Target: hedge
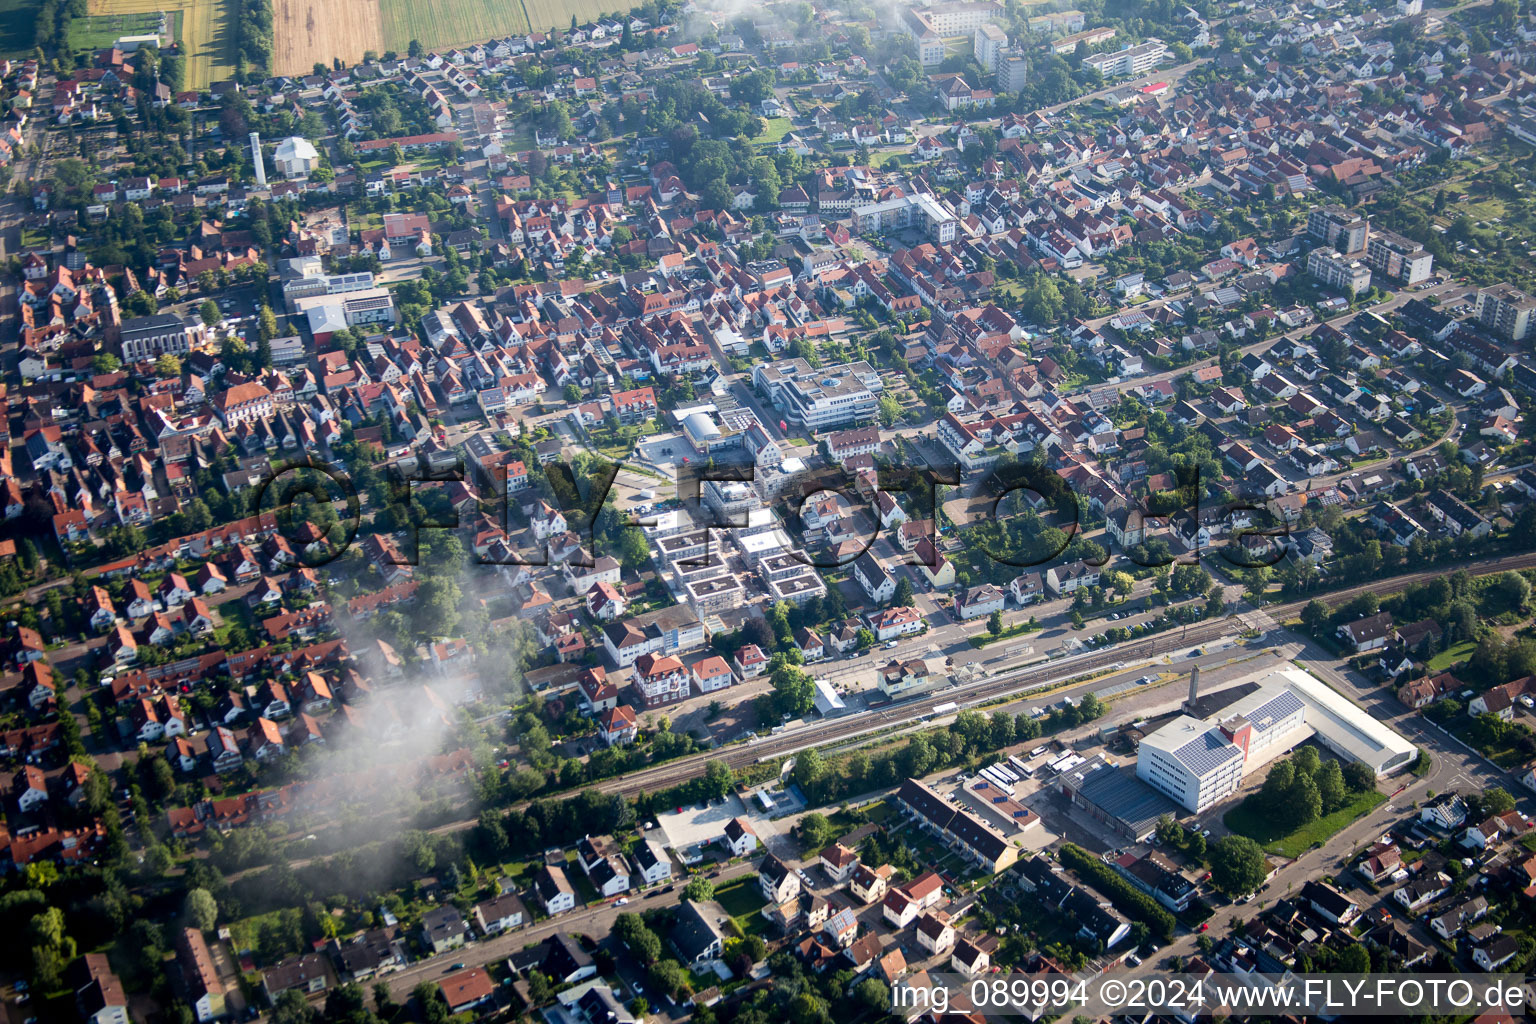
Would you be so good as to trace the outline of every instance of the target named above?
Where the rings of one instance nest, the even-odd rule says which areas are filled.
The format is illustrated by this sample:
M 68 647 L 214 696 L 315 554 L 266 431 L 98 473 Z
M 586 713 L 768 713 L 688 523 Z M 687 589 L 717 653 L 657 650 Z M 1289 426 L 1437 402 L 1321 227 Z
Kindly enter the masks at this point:
M 1154 935 L 1166 942 L 1172 939 L 1176 923 L 1174 917 L 1151 897 L 1137 889 L 1101 860 L 1074 844 L 1068 843 L 1061 848 L 1059 855 L 1062 864 L 1078 874 L 1109 898 L 1112 904 L 1123 913 L 1146 924 Z

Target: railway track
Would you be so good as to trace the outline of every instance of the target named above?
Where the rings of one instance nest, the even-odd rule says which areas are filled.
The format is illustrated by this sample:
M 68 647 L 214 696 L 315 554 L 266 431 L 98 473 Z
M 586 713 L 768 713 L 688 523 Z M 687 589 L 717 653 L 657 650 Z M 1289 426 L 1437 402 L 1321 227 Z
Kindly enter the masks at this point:
M 811 747 L 835 745 L 865 734 L 911 725 L 930 714 L 932 702 L 937 697 L 971 707 L 1003 697 L 1021 697 L 1029 692 L 1124 663 L 1150 659 L 1205 644 L 1237 632 L 1243 625 L 1233 616 L 1205 621 L 1057 662 L 1038 663 L 878 709 L 746 743 L 692 755 L 592 784 L 590 789 L 632 797 L 641 792 L 657 792 L 698 777 L 711 761 L 719 761 L 734 770 Z M 1369 591 L 1386 594 L 1463 569 L 1477 576 L 1497 571 L 1536 569 L 1536 552 L 1488 558 L 1399 576 L 1315 595 L 1334 607 Z M 1264 611 L 1279 624 L 1299 613 L 1311 598 L 1264 607 Z M 431 834 L 453 833 L 473 827 L 477 819 L 468 818 L 429 828 Z M 313 858 L 289 861 L 291 867 L 306 866 Z M 529 800 L 515 806 L 526 809 Z M 256 868 L 230 876 L 236 878 Z
M 810 747 L 830 745 L 875 731 L 897 728 L 915 723 L 931 714 L 930 702 L 939 697 L 968 707 L 1003 697 L 1020 696 L 1032 690 L 1128 662 L 1138 661 L 1201 645 L 1234 632 L 1239 626 L 1227 618 L 1196 623 L 1180 631 L 1173 631 L 1115 646 L 1107 650 L 1072 657 L 1070 661 L 1038 664 L 968 684 L 932 692 L 898 704 L 827 722 L 820 726 L 772 736 L 758 741 L 691 756 L 594 784 L 599 791 L 631 796 L 642 791 L 653 792 L 685 782 L 697 776 L 712 761 L 719 761 L 734 770 Z
M 690 756 L 594 784 L 598 791 L 628 795 L 665 789 L 696 777 L 710 761 L 720 761 L 734 770 L 813 746 L 831 745 L 869 732 L 912 724 L 930 713 L 929 701 L 937 695 L 971 706 L 1001 697 L 1021 695 L 1030 690 L 1116 665 L 1153 658 L 1210 642 L 1237 631 L 1240 625 L 1230 617 L 1194 623 L 1180 631 L 1169 631 L 1073 658 L 1068 662 L 1043 663 L 927 695 L 899 704 L 748 743 Z M 1475 575 L 1498 571 L 1536 568 L 1536 552 L 1515 555 L 1492 557 L 1449 567 L 1408 574 L 1317 595 L 1326 603 L 1336 607 L 1366 592 L 1389 593 L 1463 569 Z M 1264 611 L 1279 623 L 1297 614 L 1312 598 L 1265 607 Z

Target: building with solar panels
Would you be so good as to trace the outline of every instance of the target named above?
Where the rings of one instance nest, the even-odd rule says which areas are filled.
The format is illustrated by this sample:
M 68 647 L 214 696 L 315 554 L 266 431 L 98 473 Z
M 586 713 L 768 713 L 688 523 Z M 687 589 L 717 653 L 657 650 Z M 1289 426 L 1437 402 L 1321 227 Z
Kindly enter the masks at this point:
M 1257 689 L 1222 710 L 1213 722 L 1180 715 L 1142 739 L 1138 751 L 1136 776 L 1191 812 L 1200 812 L 1238 791 L 1244 777 L 1311 738 L 1341 757 L 1368 764 L 1379 777 L 1409 764 L 1417 752 L 1415 746 L 1315 677 L 1296 668 L 1271 670 L 1255 680 Z
M 1312 735 L 1306 728 L 1305 704 L 1288 688 L 1262 687 L 1226 710 L 1215 725 L 1183 714 L 1142 739 L 1138 752 L 1137 776 L 1196 814 L 1238 791 L 1245 774 Z
M 1181 715 L 1143 739 L 1138 749 L 1137 776 L 1187 809 L 1198 813 L 1236 792 L 1243 777 L 1244 759 L 1242 749 L 1231 734 L 1187 715 Z

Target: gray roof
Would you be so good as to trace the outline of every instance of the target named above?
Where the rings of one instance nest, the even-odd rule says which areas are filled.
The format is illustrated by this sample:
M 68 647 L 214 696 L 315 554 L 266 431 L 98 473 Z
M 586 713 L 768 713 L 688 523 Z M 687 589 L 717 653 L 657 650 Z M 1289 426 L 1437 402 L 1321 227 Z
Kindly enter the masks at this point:
M 1150 832 L 1162 816 L 1178 817 L 1185 812 L 1170 799 L 1135 776 L 1133 767 L 1120 768 L 1097 758 L 1068 775 L 1081 780 L 1074 788 L 1082 798 L 1107 814 L 1129 825 L 1140 835 Z
M 673 946 L 690 962 L 694 961 L 705 955 L 714 943 L 723 939 L 709 914 L 696 903 L 686 902 L 680 904 L 674 916 L 675 923 L 668 937 Z

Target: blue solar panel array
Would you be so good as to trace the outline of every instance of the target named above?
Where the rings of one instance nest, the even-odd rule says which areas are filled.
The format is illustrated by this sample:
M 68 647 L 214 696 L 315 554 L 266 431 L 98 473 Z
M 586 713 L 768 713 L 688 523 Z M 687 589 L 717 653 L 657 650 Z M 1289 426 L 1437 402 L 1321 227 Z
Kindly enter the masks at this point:
M 1234 758 L 1240 759 L 1244 756 L 1239 749 L 1227 741 L 1218 730 L 1211 729 L 1174 751 L 1174 756 L 1198 777 L 1203 777 Z
M 1280 692 L 1246 715 L 1255 731 L 1262 732 L 1270 728 L 1278 722 L 1288 719 L 1304 707 L 1299 697 L 1289 689 Z

